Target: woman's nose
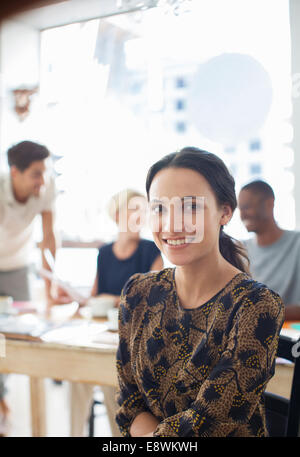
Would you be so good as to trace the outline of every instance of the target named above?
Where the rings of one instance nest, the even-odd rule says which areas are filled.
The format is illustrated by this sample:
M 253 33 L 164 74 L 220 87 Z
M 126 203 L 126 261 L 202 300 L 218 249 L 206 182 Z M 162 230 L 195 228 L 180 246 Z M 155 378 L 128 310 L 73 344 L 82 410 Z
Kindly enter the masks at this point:
M 183 231 L 182 210 L 182 209 L 176 206 L 171 204 L 168 213 L 167 211 L 164 217 L 163 216 L 163 221 L 162 228 L 164 232 L 172 233 L 177 234 L 182 232 Z

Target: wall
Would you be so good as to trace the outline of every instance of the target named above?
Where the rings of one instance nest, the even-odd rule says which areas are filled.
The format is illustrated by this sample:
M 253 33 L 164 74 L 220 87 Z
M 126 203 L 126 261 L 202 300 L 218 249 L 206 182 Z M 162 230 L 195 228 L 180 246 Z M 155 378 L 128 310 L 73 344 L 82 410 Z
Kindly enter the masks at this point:
M 10 20 L 2 23 L 0 30 L 0 62 L 1 82 L 0 129 L 0 171 L 7 169 L 6 156 L 6 151 L 9 146 L 24 139 L 37 139 L 39 135 L 34 126 L 36 117 L 38 116 L 38 95 L 33 95 L 32 99 L 33 101 L 31 111 L 32 115 L 23 121 L 20 121 L 14 110 L 14 99 L 12 91 L 18 88 L 31 88 L 37 86 L 39 82 L 39 62 L 40 34 L 38 30 L 18 22 Z
M 30 139 L 38 141 L 42 138 L 41 123 L 36 120 L 40 118 L 40 109 L 38 95 L 33 96 L 33 100 L 30 117 L 21 123 L 13 110 L 13 101 L 12 90 L 19 87 L 33 87 L 39 83 L 39 62 L 40 34 L 38 29 L 29 24 L 25 24 L 14 20 L 3 22 L 0 28 L 0 172 L 7 169 L 6 151 L 9 146 L 23 139 Z M 300 231 L 300 127 L 300 96 L 292 98 L 293 106 L 292 122 L 294 129 L 294 135 L 292 145 L 294 152 L 294 163 L 293 170 L 295 177 L 295 185 L 294 190 L 296 210 L 296 228 Z M 291 45 L 292 61 L 291 75 L 300 75 L 300 30 L 298 26 L 300 19 L 300 0 L 290 0 Z
M 292 122 L 294 133 L 292 145 L 294 152 L 294 165 L 293 170 L 295 178 L 294 197 L 295 195 L 296 223 L 296 229 L 300 231 L 300 92 L 299 88 L 300 70 L 300 30 L 299 26 L 300 16 L 300 4 L 299 0 L 290 0 L 290 14 L 291 36 L 291 52 L 292 64 L 291 73 L 298 83 L 298 89 L 294 86 L 294 95 L 292 100 L 293 106 Z

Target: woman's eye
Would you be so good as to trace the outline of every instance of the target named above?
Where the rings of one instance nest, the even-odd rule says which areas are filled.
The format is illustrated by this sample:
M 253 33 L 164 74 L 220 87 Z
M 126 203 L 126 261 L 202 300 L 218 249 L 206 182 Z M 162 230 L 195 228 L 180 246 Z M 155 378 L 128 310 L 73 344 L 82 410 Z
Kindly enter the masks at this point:
M 196 203 L 188 203 L 184 205 L 184 211 L 196 211 L 201 209 L 201 205 L 200 205 Z
M 156 205 L 151 208 L 151 212 L 154 214 L 159 214 L 163 213 L 164 209 L 162 205 L 160 204 L 158 205 Z

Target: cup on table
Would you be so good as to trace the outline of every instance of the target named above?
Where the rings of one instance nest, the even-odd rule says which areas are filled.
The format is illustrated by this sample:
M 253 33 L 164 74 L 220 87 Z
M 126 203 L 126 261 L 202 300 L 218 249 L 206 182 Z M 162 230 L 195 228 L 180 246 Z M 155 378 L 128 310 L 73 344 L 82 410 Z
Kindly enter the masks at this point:
M 10 296 L 0 296 L 0 314 L 6 314 L 11 312 L 12 310 L 13 298 Z
M 108 310 L 112 309 L 113 308 L 115 303 L 115 299 L 114 298 L 97 296 L 93 297 L 88 300 L 88 305 L 91 309 L 91 313 L 93 317 L 106 317 L 107 315 Z
M 110 330 L 118 330 L 118 323 L 119 309 L 117 308 L 112 308 L 107 311 L 107 315 L 109 327 Z

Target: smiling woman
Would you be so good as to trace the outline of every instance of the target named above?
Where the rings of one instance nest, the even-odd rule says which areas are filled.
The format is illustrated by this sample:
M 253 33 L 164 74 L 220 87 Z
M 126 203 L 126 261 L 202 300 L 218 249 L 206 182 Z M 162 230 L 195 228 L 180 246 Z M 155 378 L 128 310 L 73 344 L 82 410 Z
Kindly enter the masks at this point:
M 223 162 L 216 155 L 194 148 L 185 148 L 179 152 L 166 156 L 150 168 L 147 179 L 146 190 L 156 221 L 153 234 L 156 245 L 176 267 L 156 272 L 133 275 L 122 291 L 119 326 L 120 342 L 117 357 L 120 390 L 117 422 L 124 436 L 267 436 L 267 431 L 262 396 L 267 383 L 273 375 L 279 333 L 283 322 L 284 310 L 281 297 L 265 286 L 252 280 L 246 270 L 244 252 L 236 242 L 223 232 L 223 226 L 229 222 L 236 207 L 234 181 Z M 178 215 L 172 206 L 166 204 L 176 197 L 181 201 L 188 197 L 193 202 L 188 208 L 196 220 L 196 213 L 200 208 L 204 217 L 200 219 L 202 228 L 195 224 L 193 233 L 186 221 L 184 210 Z M 200 197 L 205 204 L 200 207 L 195 205 L 195 197 Z M 181 230 L 174 225 L 181 217 Z
M 189 248 L 190 255 L 198 255 L 194 243 L 202 250 L 214 248 L 219 249 L 223 257 L 237 268 L 243 271 L 247 271 L 247 258 L 243 248 L 223 232 L 223 228 L 230 220 L 237 205 L 233 179 L 222 160 L 216 156 L 193 148 L 183 148 L 180 154 L 170 154 L 152 166 L 147 176 L 146 189 L 150 202 L 150 207 L 156 215 L 156 224 L 152 224 L 155 242 L 171 262 L 178 265 L 170 250 L 175 240 L 183 240 L 188 241 L 184 246 Z M 174 200 L 184 201 L 182 213 L 179 205 L 173 204 Z

